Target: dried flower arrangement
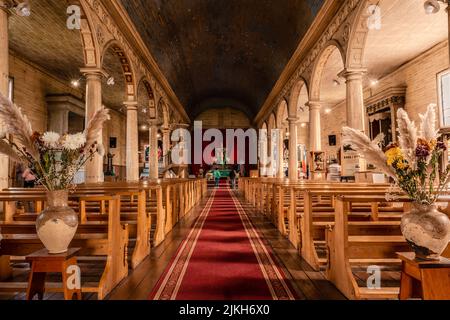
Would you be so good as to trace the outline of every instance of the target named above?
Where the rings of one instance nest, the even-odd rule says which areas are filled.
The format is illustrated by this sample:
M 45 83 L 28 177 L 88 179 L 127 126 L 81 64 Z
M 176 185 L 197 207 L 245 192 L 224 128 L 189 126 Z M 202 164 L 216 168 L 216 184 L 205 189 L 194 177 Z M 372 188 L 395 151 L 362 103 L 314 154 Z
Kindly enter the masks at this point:
M 354 149 L 364 155 L 366 160 L 394 179 L 396 186 L 403 190 L 413 202 L 423 205 L 433 205 L 437 200 L 439 196 L 450 181 L 450 166 L 441 169 L 439 163 L 441 157 L 446 148 L 445 142 L 439 141 L 440 136 L 436 127 L 436 105 L 429 105 L 426 113 L 420 116 L 421 122 L 418 129 L 404 109 L 399 109 L 397 113 L 398 137 L 398 144 L 391 144 L 383 151 L 380 146 L 383 136 L 381 135 L 372 141 L 365 135 L 359 131 L 348 127 L 343 128 L 344 143 L 351 144 Z
M 0 134 L 0 153 L 4 154 L 16 161 L 20 162 L 29 167 L 40 183 L 49 191 L 64 190 L 71 188 L 74 176 L 88 161 L 92 160 L 96 153 L 103 155 L 104 151 L 103 146 L 99 143 L 102 132 L 103 123 L 109 119 L 109 109 L 102 108 L 95 113 L 84 132 L 71 135 L 67 134 L 63 135 L 53 132 L 46 132 L 42 134 L 33 130 L 30 122 L 19 107 L 0 94 L 0 122 L 3 130 Z M 8 138 L 9 133 L 14 139 Z

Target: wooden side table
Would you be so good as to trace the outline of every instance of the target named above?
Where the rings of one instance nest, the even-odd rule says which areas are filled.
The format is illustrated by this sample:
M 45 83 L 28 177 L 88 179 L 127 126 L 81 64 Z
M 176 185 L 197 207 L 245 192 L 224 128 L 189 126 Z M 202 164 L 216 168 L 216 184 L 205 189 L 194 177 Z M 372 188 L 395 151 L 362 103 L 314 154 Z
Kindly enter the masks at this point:
M 31 271 L 29 277 L 26 300 L 32 300 L 37 293 L 39 300 L 42 300 L 45 289 L 45 281 L 47 273 L 61 273 L 62 277 L 62 282 L 65 300 L 72 300 L 74 295 L 75 295 L 78 300 L 82 300 L 81 288 L 75 289 L 68 289 L 67 284 L 68 277 L 67 268 L 73 265 L 77 265 L 76 254 L 82 249 L 78 248 L 70 248 L 66 253 L 58 254 L 49 254 L 47 250 L 45 249 L 38 251 L 26 257 L 26 261 L 31 262 Z
M 397 253 L 398 257 L 402 260 L 402 268 L 400 294 L 400 300 L 404 300 L 412 298 L 415 291 L 421 291 L 421 298 L 425 300 L 450 300 L 450 260 L 442 257 L 436 261 L 431 261 L 415 260 L 415 253 L 409 252 L 407 253 Z

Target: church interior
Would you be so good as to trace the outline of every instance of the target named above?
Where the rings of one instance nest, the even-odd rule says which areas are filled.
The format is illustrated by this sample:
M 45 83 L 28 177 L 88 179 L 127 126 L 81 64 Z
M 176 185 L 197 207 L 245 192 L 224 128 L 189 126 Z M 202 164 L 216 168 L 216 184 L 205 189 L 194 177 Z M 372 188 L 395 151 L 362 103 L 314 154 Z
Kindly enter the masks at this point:
M 450 0 L 23 0 L 0 0 L 0 300 L 410 300 L 450 300 L 450 153 Z

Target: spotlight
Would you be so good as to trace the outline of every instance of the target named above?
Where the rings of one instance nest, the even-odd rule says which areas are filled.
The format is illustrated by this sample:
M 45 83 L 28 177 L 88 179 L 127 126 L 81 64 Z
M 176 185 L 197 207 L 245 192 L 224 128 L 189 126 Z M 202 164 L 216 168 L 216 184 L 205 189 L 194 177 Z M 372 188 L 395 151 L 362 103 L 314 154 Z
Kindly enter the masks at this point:
M 71 83 L 72 86 L 76 88 L 78 88 L 80 85 L 80 81 L 78 80 L 72 80 Z
M 148 126 L 144 124 L 145 125 L 141 125 L 140 127 L 141 131 L 145 131 L 148 130 Z
M 305 123 L 301 123 L 301 127 L 304 128 L 308 125 Z
M 28 1 L 24 1 L 15 6 L 14 8 L 17 14 L 18 15 L 24 17 L 29 17 L 31 14 L 31 10 Z
M 330 108 L 326 108 L 328 109 L 325 109 L 325 113 L 327 114 L 331 113 L 332 110 Z
M 370 84 L 372 87 L 378 85 L 379 81 L 380 80 L 374 79 L 370 81 Z
M 161 134 L 159 132 L 157 135 L 158 140 L 159 139 L 161 138 Z
M 436 0 L 428 0 L 424 2 L 424 7 L 426 14 L 436 14 L 440 9 L 440 5 L 438 1 Z

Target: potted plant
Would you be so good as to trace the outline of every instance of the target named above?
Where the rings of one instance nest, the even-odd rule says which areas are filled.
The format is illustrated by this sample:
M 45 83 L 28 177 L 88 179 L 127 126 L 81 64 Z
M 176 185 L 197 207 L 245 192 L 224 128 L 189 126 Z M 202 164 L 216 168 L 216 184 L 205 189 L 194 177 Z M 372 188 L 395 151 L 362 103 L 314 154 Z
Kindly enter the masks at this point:
M 394 180 L 395 187 L 400 188 L 412 202 L 412 211 L 402 216 L 401 227 L 402 233 L 416 254 L 417 258 L 428 260 L 438 259 L 449 243 L 450 237 L 450 221 L 447 215 L 439 211 L 436 206 L 436 202 L 449 182 L 450 166 L 441 169 L 439 163 L 446 148 L 445 142 L 440 141 L 440 136 L 436 127 L 436 105 L 430 105 L 425 114 L 420 115 L 421 122 L 419 128 L 409 119 L 408 115 L 404 109 L 399 109 L 397 114 L 398 132 L 398 143 L 392 144 L 382 150 L 380 146 L 383 136 L 379 136 L 373 141 L 359 131 L 348 127 L 343 128 L 344 141 L 365 156 L 366 160 L 373 164 Z
M 78 215 L 68 205 L 68 194 L 73 185 L 73 179 L 75 175 L 85 164 L 93 158 L 96 153 L 103 155 L 103 147 L 99 142 L 101 137 L 103 124 L 109 117 L 108 109 L 102 108 L 95 113 L 84 132 L 71 135 L 67 134 L 63 135 L 53 132 L 38 133 L 33 131 L 29 120 L 16 105 L 0 94 L 0 120 L 3 130 L 0 134 L 0 152 L 8 156 L 13 160 L 22 163 L 30 169 L 37 180 L 47 191 L 47 208 L 37 217 L 36 226 L 38 236 L 50 253 L 55 254 L 65 252 L 74 236 L 78 226 Z M 8 133 L 12 135 L 13 139 L 7 138 Z

